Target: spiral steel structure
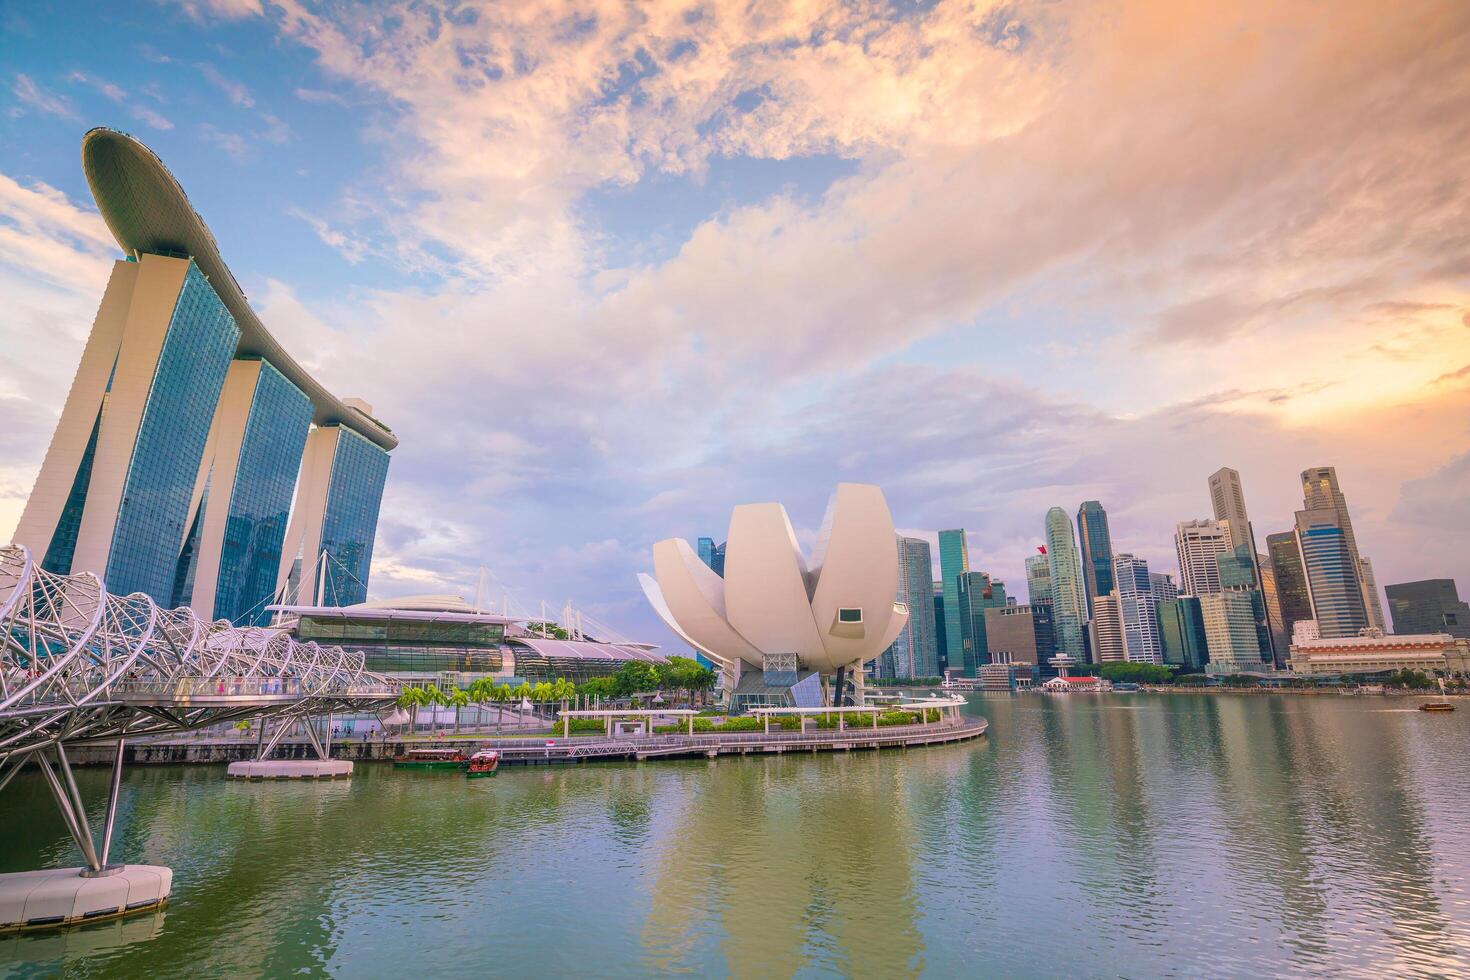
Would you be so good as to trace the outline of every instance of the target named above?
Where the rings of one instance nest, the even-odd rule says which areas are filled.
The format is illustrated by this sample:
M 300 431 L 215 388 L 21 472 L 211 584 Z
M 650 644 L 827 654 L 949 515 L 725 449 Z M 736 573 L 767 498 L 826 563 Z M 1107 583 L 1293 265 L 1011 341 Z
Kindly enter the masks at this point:
M 162 610 L 146 595 L 112 596 L 94 573 L 55 575 L 41 568 L 27 548 L 11 545 L 0 549 L 0 767 L 48 746 L 192 729 L 245 716 L 265 714 L 309 714 L 343 709 L 361 710 L 392 702 L 399 690 L 392 680 L 365 670 L 362 653 L 296 641 L 280 629 L 232 626 L 227 621 L 205 622 L 188 608 Z

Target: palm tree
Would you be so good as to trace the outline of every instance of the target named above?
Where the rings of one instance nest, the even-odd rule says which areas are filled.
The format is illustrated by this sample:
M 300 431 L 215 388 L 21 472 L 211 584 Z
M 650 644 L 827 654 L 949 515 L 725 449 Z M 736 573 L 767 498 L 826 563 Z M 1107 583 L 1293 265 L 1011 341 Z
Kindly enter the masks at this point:
M 460 710 L 470 703 L 470 697 L 467 691 L 460 689 L 456 689 L 444 698 L 446 704 L 454 708 L 455 712 L 455 724 L 454 731 L 457 736 L 460 726 Z
M 419 686 L 411 685 L 403 688 L 395 702 L 397 707 L 406 711 L 408 715 L 408 725 L 410 732 L 417 718 L 418 709 L 430 702 L 430 696 L 427 690 Z

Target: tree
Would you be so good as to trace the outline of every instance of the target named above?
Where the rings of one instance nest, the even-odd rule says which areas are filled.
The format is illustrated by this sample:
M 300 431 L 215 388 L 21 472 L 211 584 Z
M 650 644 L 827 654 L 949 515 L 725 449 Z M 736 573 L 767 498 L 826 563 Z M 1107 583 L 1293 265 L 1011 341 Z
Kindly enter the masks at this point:
M 613 676 L 615 696 L 626 697 L 634 694 L 658 690 L 660 685 L 657 669 L 651 663 L 630 660 L 625 662 Z
M 460 689 L 456 689 L 445 697 L 446 704 L 455 709 L 455 733 L 458 734 L 460 726 L 460 711 L 470 703 L 470 697 L 467 691 Z
M 610 699 L 616 696 L 616 684 L 612 677 L 603 676 L 589 679 L 577 687 L 577 691 L 585 698 L 593 698 L 605 700 Z
M 1100 675 L 1104 678 L 1116 683 L 1134 683 L 1167 684 L 1173 680 L 1173 671 L 1168 666 L 1130 662 L 1110 662 L 1100 666 Z

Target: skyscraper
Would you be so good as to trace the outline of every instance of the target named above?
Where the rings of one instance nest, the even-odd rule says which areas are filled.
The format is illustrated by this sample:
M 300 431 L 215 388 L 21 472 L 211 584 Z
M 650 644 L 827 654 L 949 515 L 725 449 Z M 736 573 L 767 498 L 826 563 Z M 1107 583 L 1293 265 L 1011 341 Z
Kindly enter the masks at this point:
M 1284 666 L 1296 622 L 1311 620 L 1313 616 L 1310 593 L 1295 532 L 1289 531 L 1268 535 L 1266 539 L 1267 551 L 1275 587 L 1276 601 L 1279 608 L 1279 631 L 1276 637 L 1277 664 Z
M 364 595 L 388 457 L 398 440 L 358 401 L 333 397 L 286 353 L 259 320 L 221 257 L 213 237 L 176 181 L 153 153 L 127 134 L 96 128 L 83 138 L 83 167 L 100 212 L 127 258 L 116 261 L 58 424 L 14 537 L 54 573 L 95 572 L 113 594 L 144 593 L 163 607 L 188 603 L 205 619 L 227 618 L 237 623 L 263 623 L 276 586 L 301 558 L 300 574 L 314 577 L 324 563 L 336 573 L 342 603 Z M 290 523 L 315 524 L 316 534 L 288 534 Z
M 1335 468 L 1330 466 L 1310 468 L 1301 473 L 1305 511 L 1329 510 L 1334 513 L 1349 555 L 1354 579 L 1361 592 L 1366 625 L 1382 628 L 1384 624 L 1381 605 L 1375 586 L 1371 584 L 1371 565 L 1366 569 L 1369 582 L 1365 582 L 1364 560 L 1357 543 L 1347 504 L 1339 485 Z
M 1047 513 L 1045 523 L 1048 559 L 1052 590 L 1054 627 L 1056 632 L 1056 652 L 1061 655 L 1071 656 L 1081 663 L 1085 658 L 1084 624 L 1086 620 L 1081 568 L 1070 518 L 1060 507 L 1053 507 Z
M 1330 507 L 1296 512 L 1296 534 L 1312 609 L 1319 636 L 1324 639 L 1356 636 L 1368 623 L 1364 600 L 1347 534 L 1341 524 L 1338 510 Z
M 1077 515 L 1077 525 L 1088 615 L 1091 614 L 1092 600 L 1097 596 L 1110 594 L 1113 587 L 1112 549 L 1107 515 L 1099 501 L 1091 500 L 1082 502 Z
M 896 542 L 899 566 L 898 601 L 906 603 L 910 611 L 909 621 L 891 647 L 889 655 L 894 677 L 903 678 L 936 676 L 938 672 L 938 650 L 932 598 L 932 559 L 929 544 L 925 539 L 898 536 Z
M 1040 553 L 1029 557 L 1025 561 L 1027 584 L 1028 603 L 1033 605 L 1042 604 L 1050 605 L 1052 601 L 1052 591 L 1049 560 L 1046 554 Z
M 1145 561 L 1131 554 L 1119 553 L 1114 559 L 1112 576 L 1116 584 L 1114 592 L 1120 615 L 1125 659 L 1131 662 L 1158 664 L 1163 663 L 1158 624 L 1149 570 Z
M 1054 633 L 1050 615 L 1050 604 L 991 606 L 985 610 L 987 640 L 991 657 L 1005 656 L 1010 663 L 1035 665 L 1039 671 L 1045 670 L 1053 655 Z
M 1090 645 L 1094 662 L 1100 664 L 1124 661 L 1128 659 L 1119 599 L 1116 590 L 1108 595 L 1096 597 L 1093 607 L 1093 615 L 1087 627 L 1091 635 Z
M 719 576 L 724 577 L 725 544 L 716 545 L 712 537 L 700 537 L 697 541 L 697 551 L 700 559 Z
M 1155 603 L 1170 601 L 1180 596 L 1180 590 L 1172 575 L 1168 573 L 1150 572 L 1150 586 Z
M 1470 606 L 1459 599 L 1455 582 L 1450 579 L 1435 579 L 1387 585 L 1386 591 L 1394 632 L 1398 634 L 1415 634 L 1446 633 L 1458 638 L 1470 638 Z
M 1250 527 L 1239 473 L 1228 467 L 1223 467 L 1208 478 L 1214 517 L 1227 531 L 1231 549 L 1249 545 L 1254 555 L 1253 536 Z
M 1289 637 L 1284 627 L 1274 568 L 1266 555 L 1257 554 L 1257 566 L 1261 584 L 1261 592 L 1266 611 L 1267 622 L 1272 641 L 1273 661 L 1279 669 L 1284 669 L 1289 655 Z
M 1212 674 L 1230 674 L 1261 671 L 1263 667 L 1254 608 L 1248 591 L 1223 591 L 1198 597 L 1206 637 L 1209 661 L 1206 671 Z
M 945 616 L 943 588 L 943 583 L 937 581 L 932 583 L 932 603 L 934 611 L 936 627 L 935 634 L 938 655 L 937 659 L 939 663 L 946 663 L 948 658 L 947 641 L 947 626 Z
M 959 669 L 969 655 L 968 621 L 960 607 L 961 576 L 969 572 L 968 550 L 964 529 L 951 529 L 939 531 L 940 566 L 943 588 L 946 638 L 945 642 L 946 660 L 941 666 L 945 669 Z
M 1196 673 L 1204 670 L 1208 662 L 1208 646 L 1199 598 L 1191 596 L 1180 596 L 1171 600 L 1159 601 L 1155 607 L 1160 629 L 1160 640 L 1164 662 L 1179 667 L 1187 672 Z
M 987 631 L 985 609 L 1006 606 L 1007 600 L 1004 583 L 999 580 L 993 580 L 986 572 L 972 571 L 963 575 L 962 609 L 969 622 L 967 633 L 970 639 L 970 648 L 964 660 L 965 677 L 974 677 L 979 666 L 990 662 L 987 653 Z
M 1175 540 L 1181 576 L 1180 583 L 1181 594 L 1200 596 L 1220 591 L 1218 556 L 1229 549 L 1229 539 L 1224 528 L 1215 520 L 1189 520 L 1177 524 Z

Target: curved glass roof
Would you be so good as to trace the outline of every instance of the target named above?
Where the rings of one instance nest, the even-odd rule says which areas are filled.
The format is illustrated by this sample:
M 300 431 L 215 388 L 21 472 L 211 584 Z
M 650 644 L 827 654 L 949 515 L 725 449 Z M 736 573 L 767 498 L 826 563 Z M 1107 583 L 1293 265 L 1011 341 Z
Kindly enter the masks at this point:
M 272 364 L 312 400 L 317 425 L 343 424 L 387 451 L 397 447 L 398 439 L 383 424 L 343 402 L 310 376 L 266 330 L 220 255 L 217 244 L 201 216 L 193 208 L 178 181 L 147 146 L 124 132 L 99 127 L 86 133 L 81 149 L 85 175 L 103 218 L 119 245 L 128 253 L 154 253 L 192 256 L 242 330 L 236 357 L 258 357 Z

